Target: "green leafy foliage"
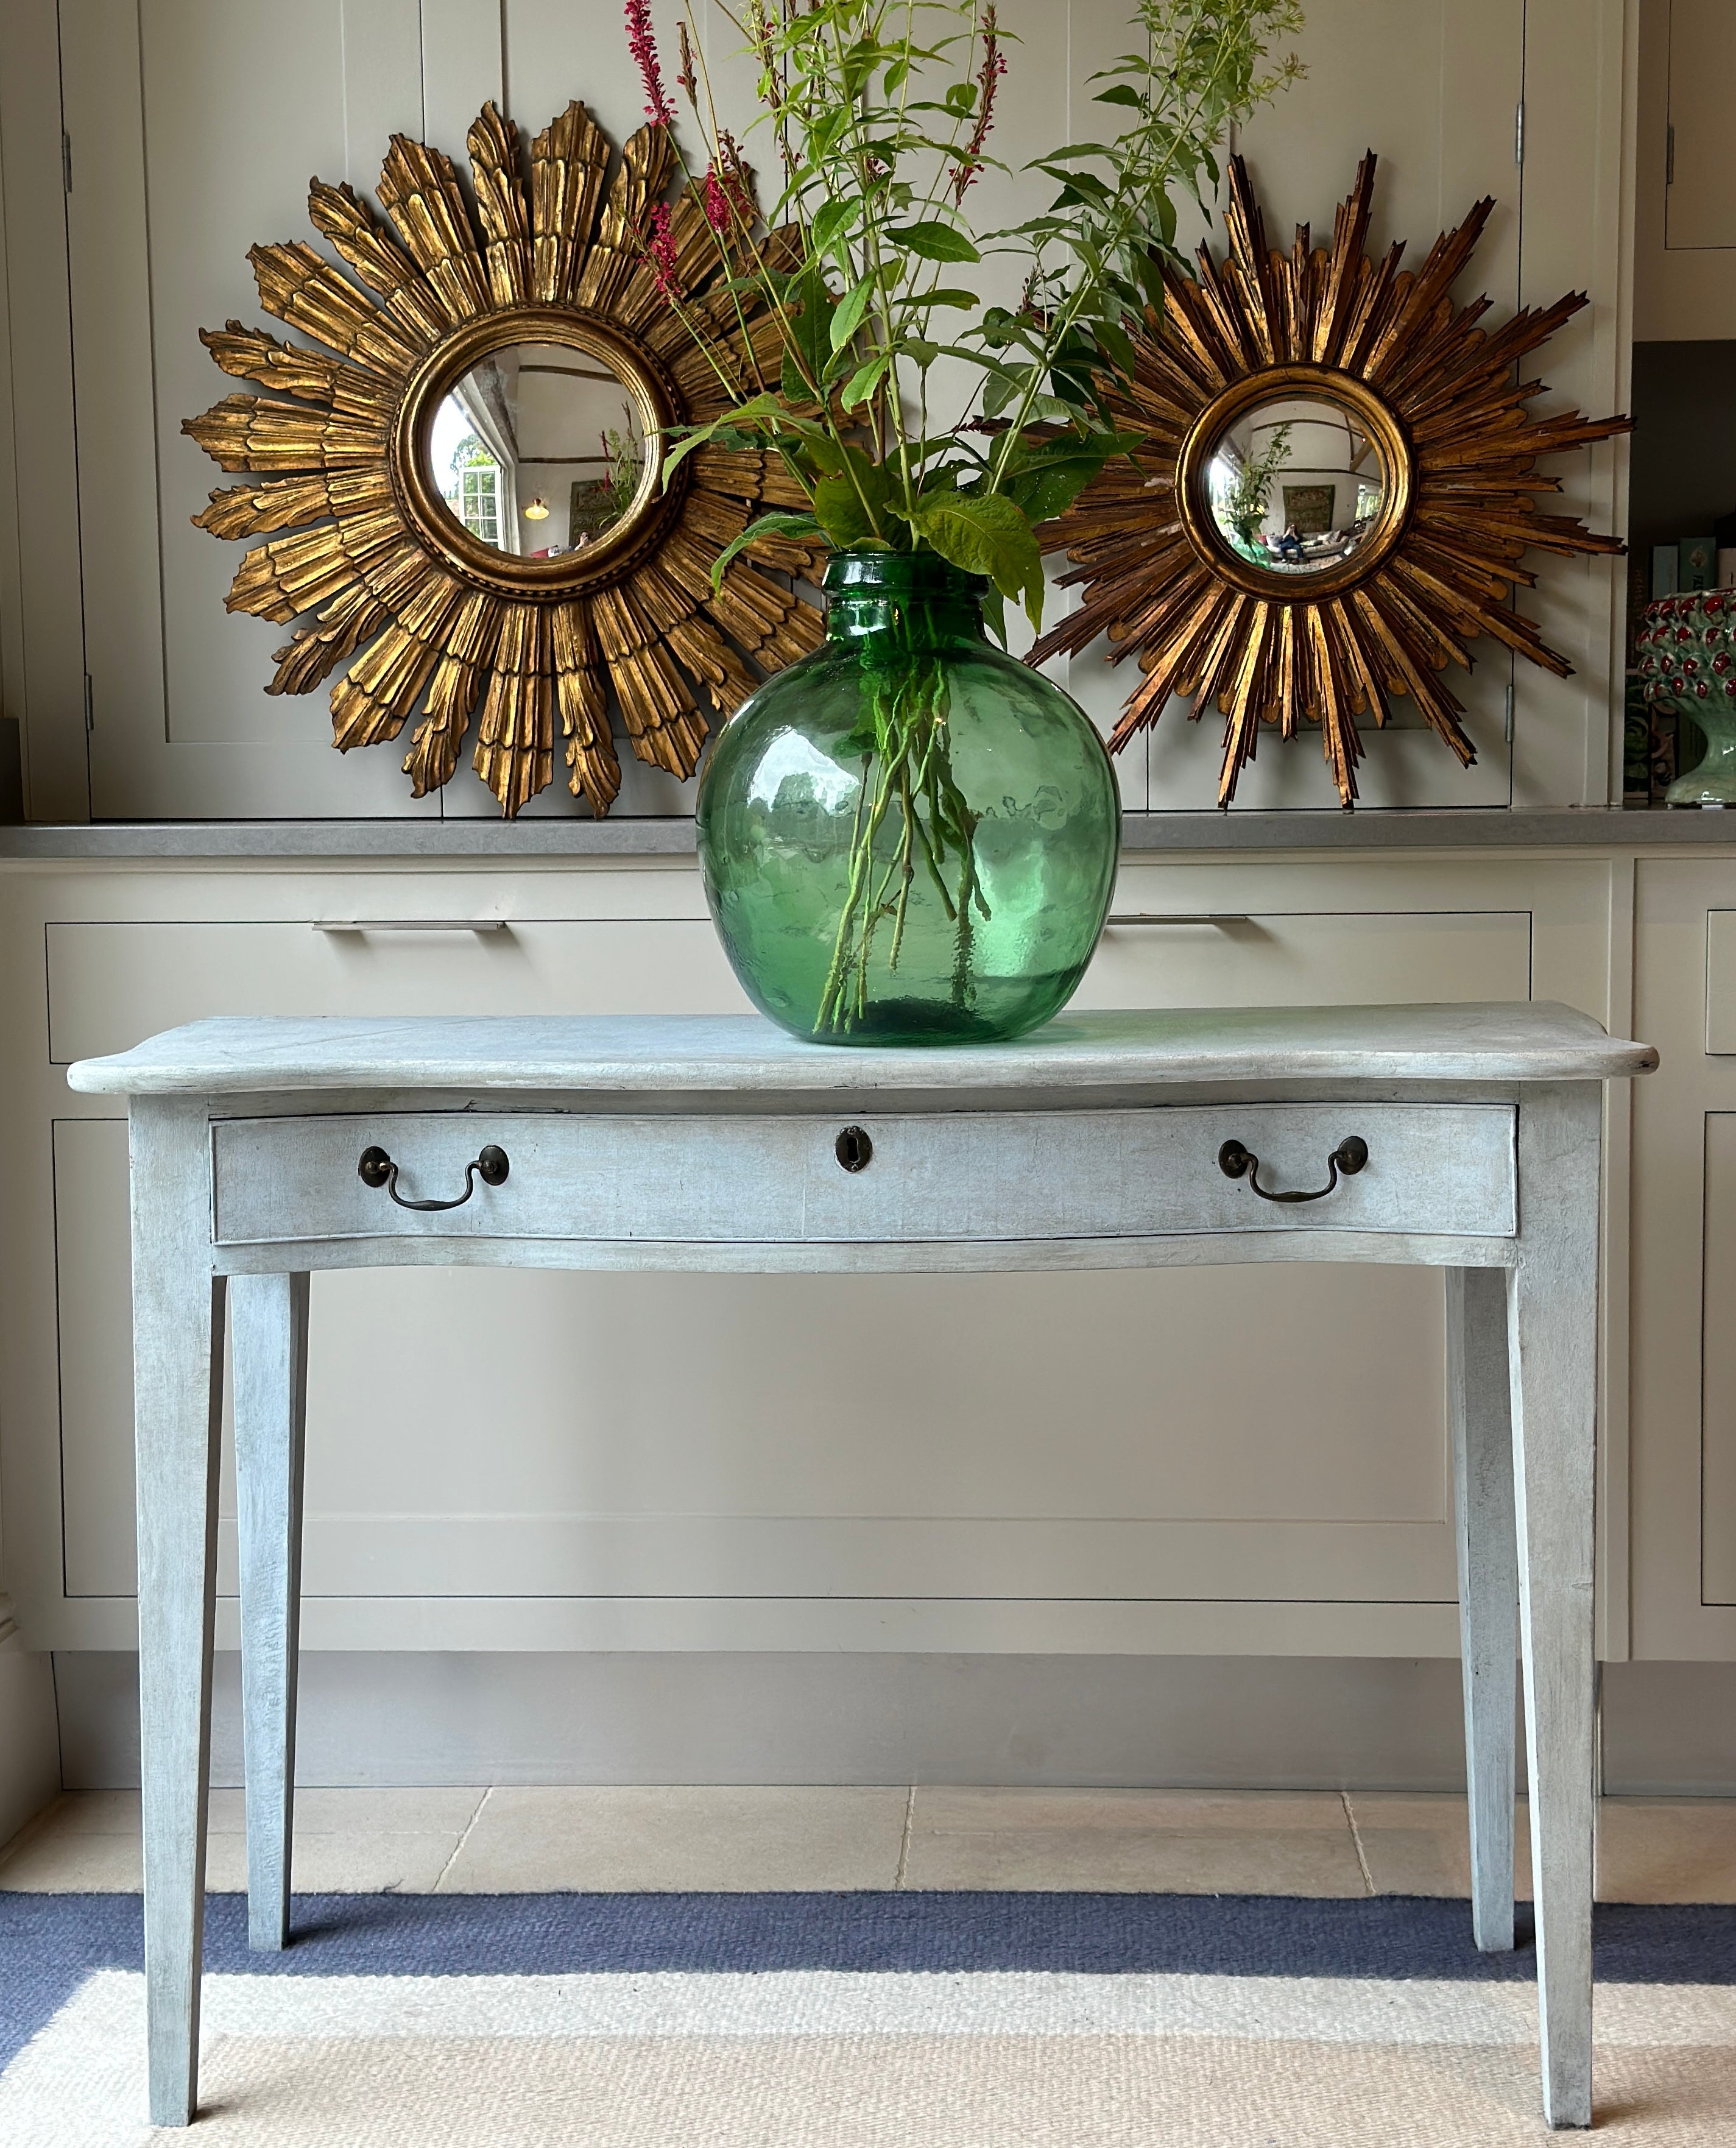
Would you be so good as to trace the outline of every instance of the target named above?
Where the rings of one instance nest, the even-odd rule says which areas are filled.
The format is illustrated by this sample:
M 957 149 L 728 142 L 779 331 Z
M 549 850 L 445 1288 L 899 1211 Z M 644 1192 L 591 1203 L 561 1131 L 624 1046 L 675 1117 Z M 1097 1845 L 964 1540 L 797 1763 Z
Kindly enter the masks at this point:
M 810 541 L 817 540 L 824 534 L 815 516 L 790 511 L 774 511 L 761 514 L 730 540 L 714 562 L 710 571 L 713 592 L 720 591 L 727 566 L 736 556 L 760 539 L 770 537 Z
M 1003 597 L 1021 600 L 1034 626 L 1040 628 L 1042 606 L 1042 571 L 1040 550 L 1028 519 L 1013 500 L 1002 495 L 947 491 L 924 496 L 904 513 L 912 529 L 940 555 L 963 570 L 987 577 Z
M 946 263 L 976 263 L 982 258 L 978 249 L 968 235 L 950 224 L 936 221 L 921 221 L 909 224 L 889 227 L 886 235 L 891 241 L 923 259 Z
M 1056 189 L 1045 212 L 1013 227 L 983 230 L 969 214 L 976 179 L 1001 165 L 993 153 L 996 94 L 1013 40 L 987 0 L 745 0 L 735 20 L 755 65 L 761 130 L 782 184 L 760 227 L 738 204 L 729 211 L 736 267 L 728 292 L 756 291 L 772 305 L 780 341 L 771 370 L 747 395 L 718 354 L 711 321 L 670 301 L 735 403 L 721 419 L 679 431 L 667 447 L 665 473 L 702 443 L 775 449 L 810 499 L 813 514 L 793 523 L 831 545 L 931 550 L 990 581 L 993 614 L 1011 597 L 1040 622 L 1043 580 L 1035 526 L 1061 513 L 1112 456 L 1136 449 L 1138 436 L 1118 432 L 1105 399 L 1105 381 L 1134 372 L 1134 334 L 1163 299 L 1162 264 L 1176 261 L 1177 193 L 1202 198 L 1218 178 L 1217 152 L 1228 129 L 1294 77 L 1297 63 L 1271 55 L 1302 21 L 1296 0 L 1129 0 L 1130 53 L 1101 71 L 1095 99 L 1113 134 L 1047 150 L 1029 166 Z M 718 128 L 702 56 L 681 76 L 711 172 L 739 174 L 742 153 Z M 967 424 L 931 432 L 928 391 L 940 359 L 963 360 L 976 380 Z M 987 263 L 1015 268 L 1023 288 L 1017 306 L 987 305 L 960 271 Z M 759 534 L 800 534 L 764 515 Z M 725 562 L 754 539 L 747 530 L 725 553 Z

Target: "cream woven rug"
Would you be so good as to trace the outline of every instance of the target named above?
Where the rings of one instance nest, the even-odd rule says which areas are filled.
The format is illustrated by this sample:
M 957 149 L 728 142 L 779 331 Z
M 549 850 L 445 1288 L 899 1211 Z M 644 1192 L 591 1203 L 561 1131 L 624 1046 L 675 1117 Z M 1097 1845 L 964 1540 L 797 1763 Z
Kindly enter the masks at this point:
M 201 2117 L 193 2135 L 152 2134 L 143 2124 L 143 1980 L 133 1971 L 98 1970 L 0 2076 L 0 2140 L 8 2148 L 128 2148 L 178 2138 L 207 2148 L 1489 2148 L 1547 2138 L 1538 2115 L 1533 1991 L 1523 1984 L 1137 1974 L 797 1972 L 415 1977 L 216 1975 L 208 1978 Z M 1736 2139 L 1736 1988 L 1650 1984 L 1603 1986 L 1598 1999 L 1598 2126 L 1633 2148 L 1728 2148 Z
M 278 1955 L 250 1955 L 240 1896 L 208 1897 L 201 2112 L 193 2131 L 153 2135 L 144 2124 L 143 1937 L 138 1896 L 0 1894 L 0 2148 L 1497 2148 L 1548 2140 L 1538 2113 L 1533 1952 L 1478 1955 L 1463 1901 L 996 1893 L 298 1896 L 292 1946 Z M 1736 2148 L 1736 1908 L 1616 1906 L 1598 1910 L 1597 2125 L 1627 2148 Z

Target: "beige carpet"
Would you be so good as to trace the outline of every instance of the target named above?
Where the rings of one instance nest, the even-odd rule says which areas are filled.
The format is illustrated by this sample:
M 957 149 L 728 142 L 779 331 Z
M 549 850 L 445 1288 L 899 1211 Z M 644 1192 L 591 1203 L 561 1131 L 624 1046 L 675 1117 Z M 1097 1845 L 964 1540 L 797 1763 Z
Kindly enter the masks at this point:
M 195 2138 L 216 2148 L 1493 2148 L 1539 2140 L 1534 2050 L 1442 2046 L 1422 2050 L 1207 2039 L 704 2039 L 660 2048 L 635 2041 L 531 2041 L 507 2051 L 482 2039 L 415 2044 L 368 2040 L 324 2049 L 244 2037 L 218 2041 L 208 2064 L 208 2105 Z M 1736 2137 L 1736 2052 L 1677 2050 L 1612 2054 L 1600 2071 L 1598 2127 L 1636 2148 L 1727 2148 Z
M 142 2123 L 142 1980 L 130 1971 L 93 1975 L 0 2079 L 0 2140 L 8 2148 L 138 2148 L 178 2138 L 194 2148 L 1495 2148 L 1547 2138 L 1538 2113 L 1532 1992 L 1522 1985 L 1150 1975 L 771 1974 L 463 1977 L 209 1978 L 201 2116 L 193 2135 L 153 2135 Z M 1736 1989 L 1632 1985 L 1604 1987 L 1598 1998 L 1598 2127 L 1635 2148 L 1728 2148 L 1736 2139 Z

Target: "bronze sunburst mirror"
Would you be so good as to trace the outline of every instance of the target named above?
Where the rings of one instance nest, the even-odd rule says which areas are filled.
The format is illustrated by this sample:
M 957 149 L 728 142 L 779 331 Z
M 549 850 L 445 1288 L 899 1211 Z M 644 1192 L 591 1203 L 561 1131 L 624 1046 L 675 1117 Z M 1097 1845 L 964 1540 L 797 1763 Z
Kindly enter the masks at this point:
M 235 321 L 202 337 L 221 368 L 268 391 L 230 396 L 184 428 L 225 470 L 248 474 L 194 519 L 218 537 L 265 537 L 242 560 L 227 605 L 284 624 L 302 620 L 267 691 L 304 694 L 344 665 L 330 698 L 339 749 L 391 740 L 417 715 L 406 770 L 419 796 L 449 780 L 479 700 L 474 768 L 509 816 L 551 782 L 557 719 L 573 791 L 602 815 L 620 787 L 609 690 L 637 755 L 683 778 L 693 774 L 709 726 L 700 703 L 727 715 L 770 670 L 818 645 L 818 615 L 752 562 L 790 576 L 810 571 L 816 555 L 773 540 L 734 560 L 714 594 L 711 565 L 759 504 L 800 506 L 802 497 L 774 456 L 705 448 L 685 457 L 663 487 L 666 429 L 716 417 L 778 374 L 778 324 L 760 301 L 737 289 L 700 181 L 662 205 L 675 161 L 667 129 L 645 126 L 628 140 L 611 182 L 607 139 L 576 102 L 522 151 L 517 130 L 488 104 L 468 136 L 474 212 L 440 151 L 395 135 L 378 188 L 390 231 L 348 187 L 313 183 L 309 218 L 352 275 L 304 243 L 251 249 L 261 305 L 306 341 L 288 344 Z M 672 294 L 711 334 L 703 354 L 670 305 Z
M 1265 721 L 1292 738 L 1305 720 L 1317 723 L 1341 803 L 1354 804 L 1360 715 L 1385 723 L 1392 696 L 1407 696 L 1466 766 L 1476 757 L 1444 671 L 1472 663 L 1468 644 L 1485 635 L 1562 676 L 1571 669 L 1509 602 L 1514 587 L 1534 584 L 1525 554 L 1620 553 L 1621 543 L 1537 504 L 1560 484 L 1536 469 L 1538 459 L 1629 430 L 1627 418 L 1534 417 L 1526 407 L 1544 384 L 1520 379 L 1515 367 L 1588 302 L 1581 294 L 1485 331 L 1486 297 L 1460 309 L 1450 296 L 1494 204 L 1483 199 L 1413 274 L 1400 269 L 1401 245 L 1374 262 L 1366 253 L 1377 159 L 1369 153 L 1336 217 L 1331 250 L 1314 249 L 1302 225 L 1289 253 L 1269 248 L 1244 163 L 1231 159 L 1226 261 L 1200 248 L 1197 282 L 1166 268 L 1164 309 L 1136 341 L 1134 375 L 1106 398 L 1118 423 L 1145 436 L 1130 457 L 1114 462 L 1046 534 L 1049 550 L 1065 550 L 1085 601 L 1036 645 L 1029 660 L 1082 649 L 1106 631 L 1116 663 L 1136 652 L 1141 673 L 1111 739 L 1117 749 L 1157 719 L 1172 695 L 1193 698 L 1196 720 L 1214 705 L 1226 722 L 1218 803 L 1227 806 Z

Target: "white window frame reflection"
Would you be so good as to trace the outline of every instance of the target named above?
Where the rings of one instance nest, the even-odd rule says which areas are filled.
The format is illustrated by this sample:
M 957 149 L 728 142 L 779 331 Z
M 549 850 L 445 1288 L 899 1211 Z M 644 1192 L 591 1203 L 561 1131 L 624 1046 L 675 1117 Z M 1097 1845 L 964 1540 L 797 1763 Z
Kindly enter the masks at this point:
M 474 460 L 456 467 L 458 483 L 456 504 L 459 518 L 467 529 L 487 545 L 500 550 L 501 509 L 501 470 L 493 461 Z

